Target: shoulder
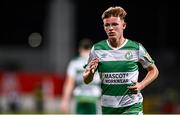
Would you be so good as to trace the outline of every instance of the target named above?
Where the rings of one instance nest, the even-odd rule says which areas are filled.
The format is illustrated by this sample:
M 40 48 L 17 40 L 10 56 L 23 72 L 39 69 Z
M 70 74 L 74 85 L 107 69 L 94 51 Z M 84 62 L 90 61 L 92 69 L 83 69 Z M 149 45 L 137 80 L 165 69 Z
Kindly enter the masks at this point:
M 130 49 L 139 50 L 140 43 L 136 41 L 130 39 L 126 39 L 128 40 L 126 44 L 123 48 L 124 49 Z
M 94 47 L 94 50 L 105 50 L 109 49 L 109 47 L 107 43 L 107 40 L 104 40 L 100 41 L 96 43 L 95 43 L 93 47 Z
M 139 42 L 134 40 L 128 39 L 128 43 L 132 45 L 139 45 L 141 43 Z
M 106 40 L 102 40 L 94 44 L 94 46 L 102 45 L 107 43 Z

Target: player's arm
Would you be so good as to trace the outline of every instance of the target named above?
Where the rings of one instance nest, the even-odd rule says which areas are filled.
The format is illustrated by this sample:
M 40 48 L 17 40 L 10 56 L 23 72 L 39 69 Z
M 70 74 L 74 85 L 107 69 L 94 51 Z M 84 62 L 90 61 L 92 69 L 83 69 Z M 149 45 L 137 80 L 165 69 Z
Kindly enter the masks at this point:
M 148 72 L 145 77 L 140 83 L 141 86 L 140 89 L 141 90 L 151 83 L 153 81 L 158 77 L 159 72 L 155 64 L 154 65 L 154 61 L 143 46 L 142 45 L 141 43 L 140 46 L 140 61 L 144 68 L 146 68 L 146 69 Z
M 68 76 L 66 80 L 63 88 L 63 93 L 62 97 L 61 101 L 62 99 L 61 104 L 61 112 L 64 113 L 68 113 L 69 111 L 69 106 L 72 93 L 75 83 L 75 81 L 74 77 L 72 77 Z
M 75 68 L 76 63 L 73 62 L 75 61 L 71 61 L 68 66 L 67 71 L 67 77 L 66 77 L 63 89 L 63 93 L 61 94 L 63 94 L 61 100 L 61 112 L 66 113 L 70 112 L 69 111 L 69 107 L 72 94 L 75 84 L 75 79 L 76 73 L 75 75 L 76 71 L 76 66 Z
M 134 86 L 127 87 L 129 88 L 129 89 L 136 93 L 142 90 L 143 89 L 158 77 L 159 72 L 155 64 L 154 63 L 154 62 L 148 53 L 142 45 L 140 44 L 139 54 L 140 62 L 144 68 L 146 68 L 148 72 L 147 73 L 144 79 L 140 82 L 136 82 Z
M 94 46 L 93 46 L 89 55 L 88 63 L 86 67 L 85 68 L 84 72 L 83 73 L 83 77 L 84 83 L 89 84 L 93 79 L 93 77 L 97 68 L 99 60 L 97 55 L 95 54 L 94 50 Z
M 91 60 L 85 69 L 85 71 L 83 73 L 83 79 L 86 84 L 89 84 L 93 79 L 94 74 L 97 68 L 99 60 L 98 58 L 93 58 L 95 59 Z
M 130 88 L 128 89 L 134 92 L 135 93 L 137 93 L 141 91 L 142 90 L 152 82 L 158 77 L 159 72 L 155 64 L 152 64 L 147 67 L 147 71 L 148 71 L 144 79 L 140 82 L 136 82 L 134 86 L 127 87 Z
M 147 85 L 148 85 L 158 77 L 159 72 L 155 64 L 152 64 L 148 66 L 147 69 L 148 72 L 145 77 L 140 83 L 141 85 L 140 90 L 144 89 Z

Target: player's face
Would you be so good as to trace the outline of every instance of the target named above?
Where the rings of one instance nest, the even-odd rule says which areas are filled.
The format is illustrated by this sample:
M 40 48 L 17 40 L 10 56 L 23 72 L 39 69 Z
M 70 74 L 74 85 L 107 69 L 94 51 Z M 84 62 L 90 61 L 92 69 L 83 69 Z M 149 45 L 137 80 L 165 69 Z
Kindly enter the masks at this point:
M 115 39 L 120 39 L 123 35 L 123 30 L 125 29 L 126 25 L 124 21 L 125 20 L 121 20 L 120 17 L 111 17 L 103 19 L 104 27 L 104 29 L 108 37 L 108 39 L 112 40 Z

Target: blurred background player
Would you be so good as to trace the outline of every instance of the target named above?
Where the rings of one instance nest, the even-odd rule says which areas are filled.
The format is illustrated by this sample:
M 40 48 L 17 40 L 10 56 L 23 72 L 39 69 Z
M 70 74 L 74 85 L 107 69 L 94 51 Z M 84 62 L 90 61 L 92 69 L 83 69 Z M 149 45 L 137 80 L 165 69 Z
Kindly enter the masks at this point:
M 86 85 L 83 81 L 83 77 L 82 75 L 84 70 L 83 66 L 87 63 L 92 44 L 91 40 L 87 38 L 85 38 L 81 40 L 79 46 L 79 56 L 71 60 L 68 66 L 67 71 L 67 77 L 64 86 L 61 104 L 61 112 L 64 113 L 70 113 L 70 107 L 72 107 L 70 103 L 71 99 L 72 99 L 71 96 L 73 94 L 75 101 L 76 105 L 75 106 L 75 110 L 77 114 L 96 114 L 97 112 L 97 104 L 101 93 L 100 86 L 100 79 L 98 75 L 98 73 L 96 73 L 93 81 L 90 85 Z

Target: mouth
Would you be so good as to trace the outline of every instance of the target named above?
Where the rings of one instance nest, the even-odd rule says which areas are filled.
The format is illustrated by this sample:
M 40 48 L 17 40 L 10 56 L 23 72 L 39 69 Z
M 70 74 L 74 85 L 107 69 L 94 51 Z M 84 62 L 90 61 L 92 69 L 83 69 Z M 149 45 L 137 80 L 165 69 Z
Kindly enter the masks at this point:
M 112 32 L 108 33 L 108 36 L 115 36 L 116 34 Z

